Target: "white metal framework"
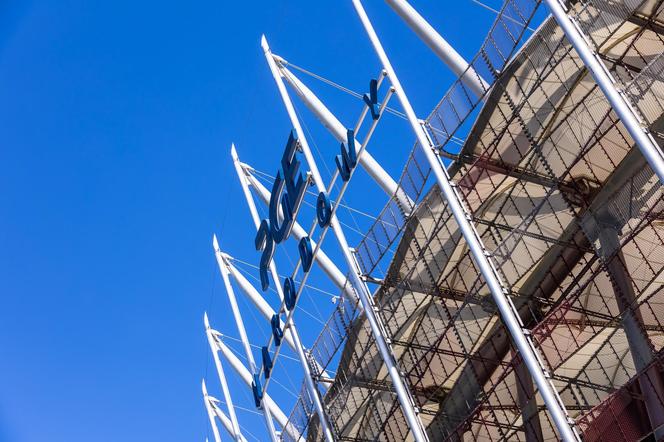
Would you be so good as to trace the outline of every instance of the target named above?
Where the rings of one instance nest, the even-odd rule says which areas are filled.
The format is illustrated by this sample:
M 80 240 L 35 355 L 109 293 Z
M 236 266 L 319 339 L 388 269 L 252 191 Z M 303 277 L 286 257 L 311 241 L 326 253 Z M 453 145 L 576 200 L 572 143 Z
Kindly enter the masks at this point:
M 345 285 L 346 279 L 344 275 L 341 271 L 325 253 L 322 249 L 316 254 L 315 259 L 317 263 L 330 279 L 339 289 L 347 291 L 347 295 L 354 296 L 351 291 L 345 289 Z M 260 200 L 265 206 L 269 206 L 270 192 L 252 175 L 250 166 L 239 162 L 237 160 L 238 170 L 238 174 L 242 174 L 251 186 L 256 192 Z M 299 223 L 295 220 L 292 231 L 292 236 L 297 242 L 308 234 Z M 250 193 L 247 197 L 251 204 L 254 204 Z M 312 247 L 316 247 L 315 241 L 312 241 Z
M 276 440 L 278 436 L 272 421 L 272 416 L 282 427 L 282 431 L 288 432 L 294 440 L 299 440 L 299 437 L 288 424 L 288 419 L 286 415 L 271 397 L 266 393 L 262 399 L 261 409 L 266 420 L 269 418 L 267 429 L 273 431 L 268 434 Z M 233 352 L 222 340 L 223 335 L 214 329 L 210 329 L 213 336 L 216 348 L 239 376 L 239 377 L 250 389 L 253 381 L 251 372 L 247 369 Z
M 220 442 L 222 441 L 215 419 L 216 417 L 220 421 L 228 433 L 232 438 L 241 442 L 247 442 L 243 435 L 235 432 L 233 421 L 218 407 L 219 400 L 212 396 L 208 395 L 207 389 L 204 379 L 202 382 L 202 390 L 204 402 L 215 442 Z
M 201 389 L 215 442 L 220 442 L 219 421 L 235 441 L 244 441 L 218 352 L 253 392 L 271 440 L 479 440 L 523 440 L 530 442 L 549 439 L 601 441 L 610 436 L 624 442 L 664 434 L 664 331 L 661 319 L 664 194 L 664 157 L 659 146 L 664 110 L 661 101 L 664 82 L 664 0 L 624 2 L 589 0 L 567 4 L 561 0 L 506 0 L 481 49 L 469 63 L 405 0 L 385 1 L 458 78 L 426 120 L 418 118 L 360 0 L 352 2 L 382 66 L 377 80 L 372 80 L 372 97 L 351 132 L 293 72 L 300 71 L 339 86 L 272 53 L 264 36 L 260 43 L 296 136 L 295 146 L 308 165 L 307 184 L 329 197 L 331 223 L 307 229 L 296 220 L 290 233 L 295 241 L 311 241 L 311 258 L 341 292 L 331 316 L 312 345 L 305 349 L 294 320 L 297 302 L 311 269 L 301 257 L 291 275 L 298 283 L 294 306 L 287 302 L 274 259 L 268 266 L 280 303 L 275 309 L 235 266 L 243 262 L 222 251 L 214 237 L 214 249 L 249 366 L 245 367 L 204 319 L 223 394 L 223 403 Z M 350 247 L 336 215 L 354 170 L 335 172 L 330 183 L 324 183 L 287 90 L 291 90 L 345 149 L 354 145 L 357 161 L 388 196 L 388 201 L 356 249 Z M 236 285 L 297 355 L 304 382 L 293 411 L 288 418 L 267 393 L 275 374 L 270 369 L 283 350 L 276 331 L 263 348 L 264 368 L 255 363 L 232 286 Z M 365 149 L 392 95 L 396 94 L 417 142 L 397 183 Z M 270 223 L 282 223 L 289 205 L 274 207 L 274 196 L 259 180 L 261 172 L 241 162 L 233 145 L 231 155 L 256 230 L 262 227 L 253 194 L 270 209 Z M 321 249 L 330 226 L 348 269 L 348 274 Z M 546 3 L 552 12 L 536 30 L 532 29 L 540 3 Z M 365 138 L 357 135 L 370 109 L 373 121 Z M 374 101 L 382 82 L 390 86 L 381 102 Z M 446 169 L 440 157 L 453 161 Z M 371 294 L 367 282 L 378 286 Z M 332 379 L 325 370 L 336 370 Z
M 567 442 L 581 440 L 573 427 L 573 421 L 569 416 L 553 385 L 532 341 L 529 336 L 529 332 L 522 324 L 497 271 L 490 259 L 488 251 L 484 246 L 472 222 L 472 218 L 463 204 L 431 142 L 415 113 L 407 97 L 360 0 L 353 0 L 354 6 L 372 44 L 394 88 L 419 144 L 428 161 L 445 198 L 481 272 L 489 287 L 502 319 L 508 329 L 515 344 L 524 360 L 533 379 L 536 383 L 563 440 Z
M 352 254 L 344 233 L 333 209 L 330 224 L 345 260 L 350 269 L 349 276 L 351 285 L 357 294 L 361 303 L 382 357 L 388 371 L 405 417 L 415 440 L 419 442 L 426 441 L 427 437 L 417 413 L 413 400 L 398 369 L 394 355 L 383 331 L 384 327 L 381 323 L 373 308 L 371 295 L 365 282 L 360 279 L 360 270 Z M 271 52 L 265 36 L 263 36 L 261 42 L 267 61 L 292 124 L 296 132 L 316 187 L 319 192 L 328 192 L 324 184 L 289 96 L 278 68 Z M 340 201 L 348 182 L 345 182 L 337 198 L 337 203 Z M 322 241 L 327 230 L 323 230 L 318 244 Z M 358 153 L 358 161 L 360 161 L 363 150 Z
M 347 136 L 347 131 L 345 127 L 312 91 L 287 68 L 288 62 L 283 58 L 274 54 L 273 56 L 282 76 L 292 87 L 296 94 L 336 139 L 342 143 L 348 143 Z M 372 156 L 365 149 L 365 153 L 358 159 L 359 163 L 389 197 L 396 195 L 401 201 L 403 207 L 410 207 L 411 203 L 406 195 L 398 189 L 397 183 L 394 180 Z M 361 143 L 355 139 L 355 148 L 358 153 L 362 147 Z M 380 81 L 384 78 L 381 74 Z
M 240 337 L 251 372 L 255 374 L 258 372 L 254 357 L 253 356 L 242 317 L 238 307 L 233 288 L 230 282 L 227 268 L 224 264 L 217 240 L 216 235 L 213 236 L 213 245 L 218 264 L 219 269 L 223 279 L 225 288 Z M 273 441 L 277 441 L 277 436 L 271 414 L 272 412 L 271 407 L 264 405 L 266 398 L 262 398 L 263 404 L 262 411 L 268 432 Z M 224 345 L 220 338 L 221 335 L 206 324 L 211 346 L 214 344 L 220 351 Z M 237 371 L 240 367 L 232 364 Z M 251 375 L 249 375 L 249 385 L 251 385 Z M 224 352 L 228 359 L 228 352 Z M 207 314 L 205 317 L 207 323 Z
M 215 340 L 216 338 L 209 324 L 207 313 L 204 313 L 204 322 L 206 333 L 213 358 L 218 375 L 225 401 L 227 405 L 230 418 L 232 433 L 236 441 L 240 442 L 241 433 L 230 392 L 223 367 L 219 358 Z M 204 381 L 203 384 L 204 395 L 207 396 L 207 393 Z
M 301 340 L 293 318 L 291 316 L 290 319 L 285 325 L 284 330 L 284 334 L 288 333 L 292 342 L 292 346 L 297 354 L 304 374 L 305 384 L 313 403 L 319 418 L 324 437 L 329 442 L 334 440 L 328 423 L 328 419 L 322 404 L 317 387 L 317 383 L 314 379 L 307 359 L 306 352 Z M 258 232 L 260 225 L 260 218 L 250 193 L 247 182 L 241 168 L 234 144 L 231 150 L 236 171 L 242 187 L 252 218 L 255 227 Z M 284 297 L 280 279 L 274 260 L 270 264 L 270 272 L 280 298 L 283 302 Z

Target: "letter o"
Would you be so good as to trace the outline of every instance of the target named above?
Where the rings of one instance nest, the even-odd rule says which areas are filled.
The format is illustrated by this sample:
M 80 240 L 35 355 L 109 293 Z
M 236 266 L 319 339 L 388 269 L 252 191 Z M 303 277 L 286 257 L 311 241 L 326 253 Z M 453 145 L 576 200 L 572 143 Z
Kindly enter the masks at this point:
M 320 192 L 317 199 L 316 210 L 317 219 L 318 223 L 321 228 L 327 227 L 330 223 L 332 214 L 332 210 L 330 202 L 326 192 Z
M 303 272 L 307 272 L 310 270 L 313 263 L 313 254 L 310 237 L 306 236 L 300 239 L 300 241 L 298 245 L 298 249 L 302 265 Z
M 284 299 L 286 308 L 290 311 L 295 307 L 297 293 L 294 281 L 291 277 L 287 277 L 284 281 L 283 289 L 284 295 Z

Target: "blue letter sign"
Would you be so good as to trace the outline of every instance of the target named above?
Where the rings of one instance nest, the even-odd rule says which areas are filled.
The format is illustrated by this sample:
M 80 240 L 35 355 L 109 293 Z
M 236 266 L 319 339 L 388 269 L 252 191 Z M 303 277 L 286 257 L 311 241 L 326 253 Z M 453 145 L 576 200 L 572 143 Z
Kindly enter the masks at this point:
M 364 94 L 363 99 L 365 103 L 369 108 L 373 120 L 377 120 L 380 116 L 378 112 L 377 89 L 377 80 L 373 78 L 370 82 L 370 90 L 369 94 Z
M 299 171 L 299 167 L 300 163 L 296 156 L 297 146 L 298 146 L 296 133 L 291 131 L 281 162 L 281 171 L 278 172 L 273 187 L 270 200 L 270 208 L 269 213 L 273 239 L 276 243 L 280 243 L 289 236 L 294 222 L 303 200 L 306 190 L 306 182 L 304 177 Z M 278 217 L 279 211 L 280 206 L 284 215 L 281 226 Z M 287 192 L 283 193 L 284 184 Z
M 260 275 L 262 291 L 266 291 L 269 287 L 268 271 L 274 252 L 274 245 L 280 243 L 289 237 L 298 212 L 302 204 L 306 192 L 307 180 L 299 170 L 300 163 L 297 158 L 298 140 L 296 133 L 291 130 L 281 162 L 281 169 L 277 173 L 274 181 L 269 203 L 269 220 L 263 220 L 258 231 L 255 242 L 257 250 L 263 250 L 260 262 Z M 282 215 L 280 219 L 280 210 Z
M 281 320 L 278 314 L 274 314 L 271 319 L 271 326 L 275 344 L 277 346 L 281 345 L 282 340 L 284 335 L 280 325 Z
M 257 373 L 253 375 L 253 380 L 251 386 L 256 408 L 261 408 L 261 402 L 263 398 L 263 393 L 259 375 Z
M 332 210 L 330 202 L 326 192 L 320 192 L 317 199 L 316 212 L 318 224 L 322 229 L 328 226 L 331 220 Z
M 308 272 L 311 268 L 313 261 L 313 254 L 310 237 L 306 236 L 300 239 L 300 241 L 298 245 L 298 249 L 302 264 L 303 271 Z
M 352 129 L 347 129 L 347 141 L 348 147 L 343 143 L 341 143 L 341 154 L 335 157 L 335 161 L 341 177 L 343 181 L 349 181 L 351 172 L 355 167 L 357 163 L 354 132 Z
M 291 277 L 287 277 L 284 281 L 283 288 L 285 305 L 288 310 L 292 310 L 296 303 L 297 292 L 296 290 L 295 283 Z
M 262 252 L 260 263 L 260 277 L 262 290 L 265 291 L 269 288 L 268 268 L 274 253 L 274 242 L 272 238 L 269 222 L 268 220 L 264 219 L 261 223 L 255 238 L 255 249 Z

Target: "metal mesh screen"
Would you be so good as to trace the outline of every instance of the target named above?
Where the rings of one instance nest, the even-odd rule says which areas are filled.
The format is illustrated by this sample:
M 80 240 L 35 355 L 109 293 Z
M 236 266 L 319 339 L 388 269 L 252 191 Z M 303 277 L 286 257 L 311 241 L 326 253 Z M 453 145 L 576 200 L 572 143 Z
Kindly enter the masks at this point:
M 457 81 L 427 120 L 427 129 L 444 157 L 452 160 L 449 170 L 509 291 L 510 298 L 538 348 L 564 404 L 586 440 L 632 441 L 647 437 L 664 424 L 664 383 L 662 375 L 664 348 L 664 287 L 663 188 L 553 19 L 546 20 L 513 57 L 538 2 L 508 1 L 472 66 L 493 85 L 476 112 L 479 102 Z M 431 440 L 556 440 L 555 428 L 530 377 L 511 342 L 455 222 L 436 186 L 421 197 L 429 170 L 415 149 L 401 179 L 401 187 L 418 205 L 404 209 L 391 200 L 357 250 L 364 273 L 383 279 L 374 300 Z M 343 323 L 333 317 L 312 350 L 319 363 L 328 364 L 344 343 L 334 382 L 323 398 L 340 440 L 408 440 L 410 436 L 378 352 L 361 313 Z M 660 1 L 587 1 L 574 4 L 571 12 L 654 135 L 661 135 L 664 16 Z M 463 129 L 469 132 L 461 152 L 448 148 L 451 139 Z M 386 273 L 376 273 L 386 258 L 392 261 Z M 309 429 L 309 440 L 316 440 L 315 430 Z

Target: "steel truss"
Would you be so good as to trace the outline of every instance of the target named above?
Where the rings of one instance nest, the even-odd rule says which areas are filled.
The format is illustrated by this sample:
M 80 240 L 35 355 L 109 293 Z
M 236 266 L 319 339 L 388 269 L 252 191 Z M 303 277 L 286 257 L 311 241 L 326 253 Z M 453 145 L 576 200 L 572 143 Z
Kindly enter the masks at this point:
M 493 78 L 492 88 L 460 154 L 445 150 L 451 136 L 466 123 L 457 103 L 444 100 L 427 121 L 427 128 L 441 155 L 453 161 L 449 169 L 497 266 L 523 323 L 532 330 L 532 335 L 564 405 L 588 440 L 634 440 L 653 432 L 664 397 L 660 393 L 663 335 L 661 316 L 663 259 L 661 185 L 626 129 L 554 20 L 548 19 L 506 68 L 494 68 L 489 76 L 479 63 L 473 66 L 486 78 Z M 390 204 L 358 250 L 366 274 L 383 283 L 374 297 L 431 440 L 474 438 L 480 440 L 541 440 L 556 434 L 551 418 L 504 328 L 444 199 L 434 187 L 422 200 L 416 196 L 419 185 L 429 174 L 424 158 L 414 153 L 400 182 L 418 205 L 411 217 L 403 216 Z M 592 10 L 601 2 L 587 2 L 577 8 L 600 23 L 591 35 L 608 70 L 620 81 L 627 97 L 658 142 L 662 108 L 661 54 L 664 50 L 660 1 L 633 5 L 632 14 L 617 14 L 610 8 Z M 355 322 L 344 345 L 338 379 L 325 397 L 335 426 L 345 440 L 400 440 L 405 437 L 403 419 L 386 384 L 366 381 L 382 377 L 366 328 Z M 533 10 L 530 2 L 506 3 L 512 17 L 528 17 Z M 377 264 L 388 258 L 393 262 L 385 274 L 377 272 Z M 486 67 L 493 56 L 487 49 L 478 58 Z M 356 412 L 334 406 L 343 403 Z M 644 400 L 648 388 L 654 393 Z
M 320 392 L 320 406 L 298 403 L 284 427 L 297 429 L 308 440 L 334 439 L 351 441 L 400 440 L 516 440 L 528 442 L 558 438 L 573 439 L 577 430 L 586 441 L 627 441 L 664 437 L 664 216 L 664 196 L 658 163 L 664 131 L 664 1 L 591 0 L 573 3 L 560 15 L 545 20 L 531 37 L 524 35 L 541 2 L 530 0 L 507 0 L 477 56 L 469 64 L 455 57 L 444 59 L 444 42 L 404 0 L 387 1 L 436 53 L 462 73 L 426 121 L 417 121 L 411 108 L 408 113 L 418 139 L 399 180 L 381 179 L 390 199 L 360 244 L 351 250 L 338 230 L 350 272 L 342 277 L 335 271 L 340 301 L 306 356 L 315 386 L 304 384 L 302 392 Z M 284 99 L 290 103 L 282 83 L 284 77 L 320 120 L 338 129 L 339 121 L 287 68 L 287 62 L 266 52 Z M 482 246 L 519 330 L 505 326 L 510 321 L 479 257 L 471 252 L 473 240 Z M 435 169 L 443 159 L 450 162 L 445 172 L 454 184 L 454 197 L 436 185 L 426 190 L 432 171 L 440 183 L 442 171 Z M 379 43 L 374 42 L 389 80 L 406 109 L 410 106 Z M 533 351 L 513 341 L 522 330 Z M 453 137 L 466 139 L 459 153 L 449 145 Z M 465 217 L 455 216 L 455 201 L 465 208 Z M 556 22 L 573 21 L 574 36 L 566 24 L 563 30 Z M 327 369 L 337 371 L 333 380 L 321 374 Z M 362 307 L 346 292 L 361 294 Z M 467 224 L 475 227 L 474 239 L 467 234 Z M 280 436 L 291 441 L 299 435 L 291 433 Z M 367 282 L 377 286 L 372 297 Z M 300 125 L 289 108 L 294 127 Z M 343 142 L 343 132 L 331 131 Z

